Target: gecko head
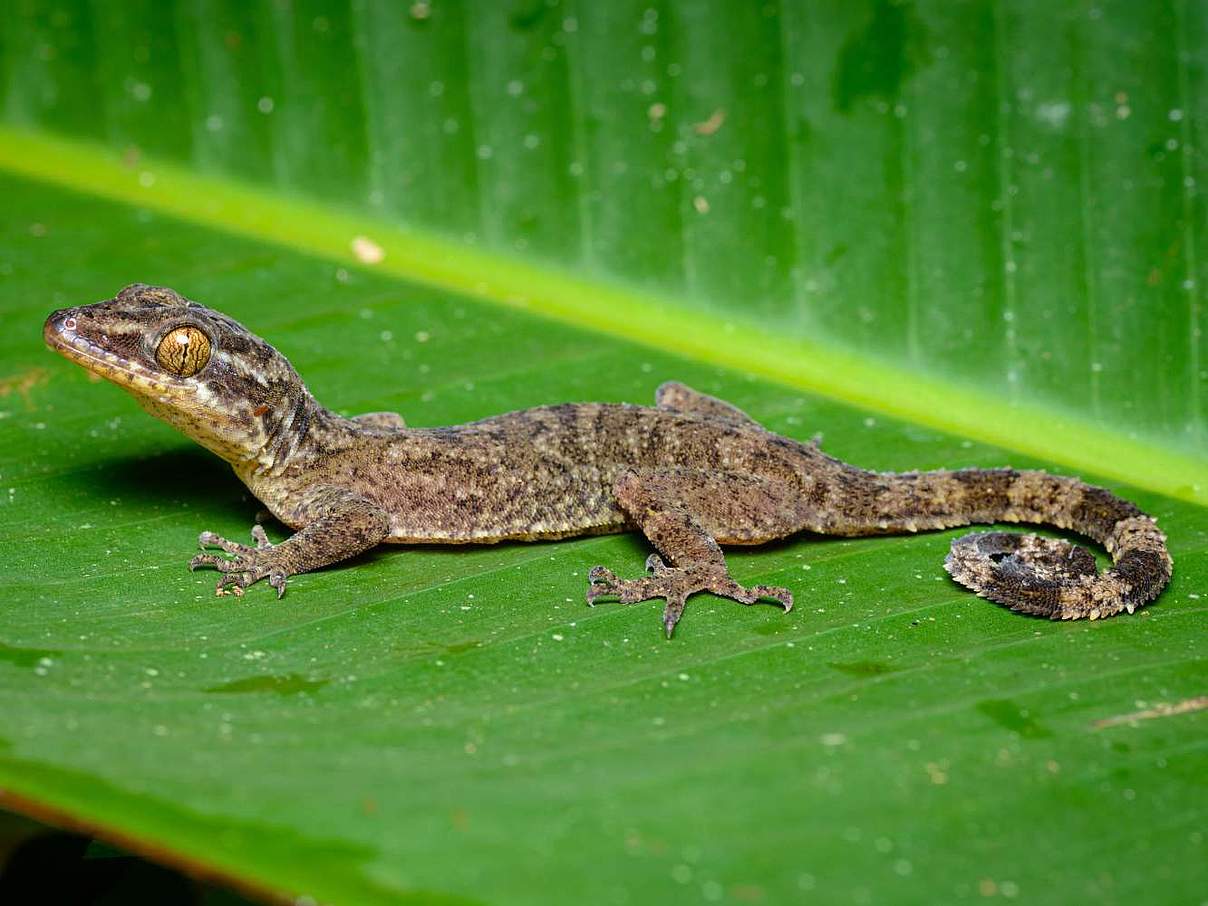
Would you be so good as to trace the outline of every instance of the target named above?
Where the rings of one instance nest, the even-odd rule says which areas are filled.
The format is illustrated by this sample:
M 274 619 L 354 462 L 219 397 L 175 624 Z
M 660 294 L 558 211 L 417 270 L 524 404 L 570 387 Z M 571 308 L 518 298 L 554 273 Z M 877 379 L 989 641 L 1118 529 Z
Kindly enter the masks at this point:
M 114 383 L 131 393 L 148 412 L 163 420 L 232 463 L 256 458 L 311 397 L 295 371 L 281 354 L 230 317 L 188 300 L 169 288 L 133 284 L 109 300 L 53 312 L 45 322 L 43 334 L 48 346 L 93 374 Z

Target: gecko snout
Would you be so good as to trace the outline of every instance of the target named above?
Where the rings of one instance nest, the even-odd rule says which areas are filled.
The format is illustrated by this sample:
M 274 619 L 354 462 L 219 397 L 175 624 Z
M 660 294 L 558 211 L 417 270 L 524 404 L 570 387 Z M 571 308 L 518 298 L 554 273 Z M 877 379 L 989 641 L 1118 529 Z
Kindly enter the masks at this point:
M 73 308 L 56 310 L 50 314 L 44 323 L 43 334 L 44 341 L 53 348 L 59 347 L 70 342 L 70 338 L 73 337 L 78 326 L 78 319 Z
M 107 353 L 115 350 L 114 338 L 97 323 L 97 318 L 85 307 L 79 308 L 68 308 L 52 312 L 45 321 L 43 329 L 43 340 L 52 350 L 78 361 L 78 353 L 88 353 L 95 357 L 99 353 Z

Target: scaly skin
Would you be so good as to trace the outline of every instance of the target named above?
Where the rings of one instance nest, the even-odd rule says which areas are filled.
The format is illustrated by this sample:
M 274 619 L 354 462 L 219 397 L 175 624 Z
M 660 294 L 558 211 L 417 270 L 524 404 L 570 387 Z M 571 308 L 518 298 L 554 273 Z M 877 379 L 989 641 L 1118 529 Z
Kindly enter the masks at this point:
M 649 576 L 624 581 L 602 566 L 591 570 L 587 602 L 608 595 L 628 604 L 660 596 L 666 600 L 663 625 L 670 636 L 691 593 L 705 590 L 748 604 L 767 597 L 792 607 L 791 591 L 770 585 L 743 588 L 730 577 L 720 545 L 753 545 L 805 531 L 844 536 L 898 533 L 1000 521 L 1040 523 L 1074 530 L 1106 546 L 1115 566 L 1099 575 L 1088 552 L 1069 543 L 1010 533 L 978 533 L 954 541 L 945 567 L 961 584 L 1014 610 L 1060 619 L 1097 618 L 1132 610 L 1154 599 L 1171 577 L 1171 559 L 1154 520 L 1106 490 L 1042 472 L 1005 469 L 888 473 L 868 472 L 825 455 L 817 447 L 773 434 L 733 406 L 676 383 L 663 384 L 651 407 L 593 403 L 541 407 L 445 428 L 410 428 L 394 412 L 342 418 L 317 403 L 283 355 L 231 319 L 164 288 L 135 284 L 105 302 L 54 312 L 44 326 L 46 343 L 71 360 L 126 389 L 148 410 L 229 462 L 248 487 L 294 535 L 274 545 L 257 526 L 252 547 L 203 531 L 199 544 L 227 554 L 199 553 L 189 564 L 219 569 L 218 591 L 239 593 L 262 578 L 283 595 L 288 577 L 351 557 L 380 543 L 489 543 L 640 530 L 659 552 L 647 560 Z

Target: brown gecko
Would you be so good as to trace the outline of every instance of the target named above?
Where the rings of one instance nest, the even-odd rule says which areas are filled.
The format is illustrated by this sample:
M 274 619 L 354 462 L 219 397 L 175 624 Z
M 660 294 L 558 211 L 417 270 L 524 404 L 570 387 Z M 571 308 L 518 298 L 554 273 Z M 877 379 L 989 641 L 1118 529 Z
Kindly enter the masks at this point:
M 1009 468 L 897 473 L 870 472 L 828 456 L 816 446 L 773 434 L 734 406 L 674 382 L 660 386 L 653 407 L 597 403 L 564 404 L 514 412 L 459 426 L 411 429 L 393 412 L 343 418 L 317 403 L 285 357 L 235 321 L 164 288 L 135 284 L 108 301 L 54 312 L 45 323 L 44 338 L 54 351 L 128 390 L 144 408 L 226 460 L 255 496 L 295 534 L 273 545 L 260 525 L 253 528 L 254 547 L 203 531 L 198 543 L 226 554 L 198 553 L 188 565 L 219 569 L 218 593 L 243 590 L 263 578 L 282 596 L 288 577 L 347 559 L 383 542 L 456 544 L 548 539 L 638 530 L 654 545 L 644 577 L 623 580 L 601 565 L 590 570 L 587 601 L 613 595 L 625 604 L 664 597 L 664 630 L 670 636 L 691 594 L 704 590 L 748 604 L 767 597 L 790 609 L 794 598 L 786 587 L 739 585 L 730 575 L 720 545 L 753 545 L 807 531 L 844 537 L 941 529 L 973 523 L 1028 522 L 1074 530 L 1106 547 L 1115 564 L 1100 575 L 1090 551 L 1065 541 L 1005 532 L 975 533 L 953 541 L 945 566 L 958 583 L 1013 610 L 1057 619 L 1100 618 L 1141 607 L 1156 597 L 1171 577 L 1172 561 L 1154 520 L 1131 503 L 1077 479 Z

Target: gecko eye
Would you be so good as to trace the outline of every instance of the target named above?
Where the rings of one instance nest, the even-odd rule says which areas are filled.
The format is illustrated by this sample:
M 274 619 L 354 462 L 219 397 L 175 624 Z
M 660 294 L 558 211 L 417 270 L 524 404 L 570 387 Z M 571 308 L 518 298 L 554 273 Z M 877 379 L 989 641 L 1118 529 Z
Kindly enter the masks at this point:
M 211 350 L 210 340 L 201 330 L 192 326 L 182 326 L 171 331 L 161 341 L 156 351 L 156 359 L 159 365 L 170 373 L 183 377 L 189 377 L 200 371 L 209 361 Z

